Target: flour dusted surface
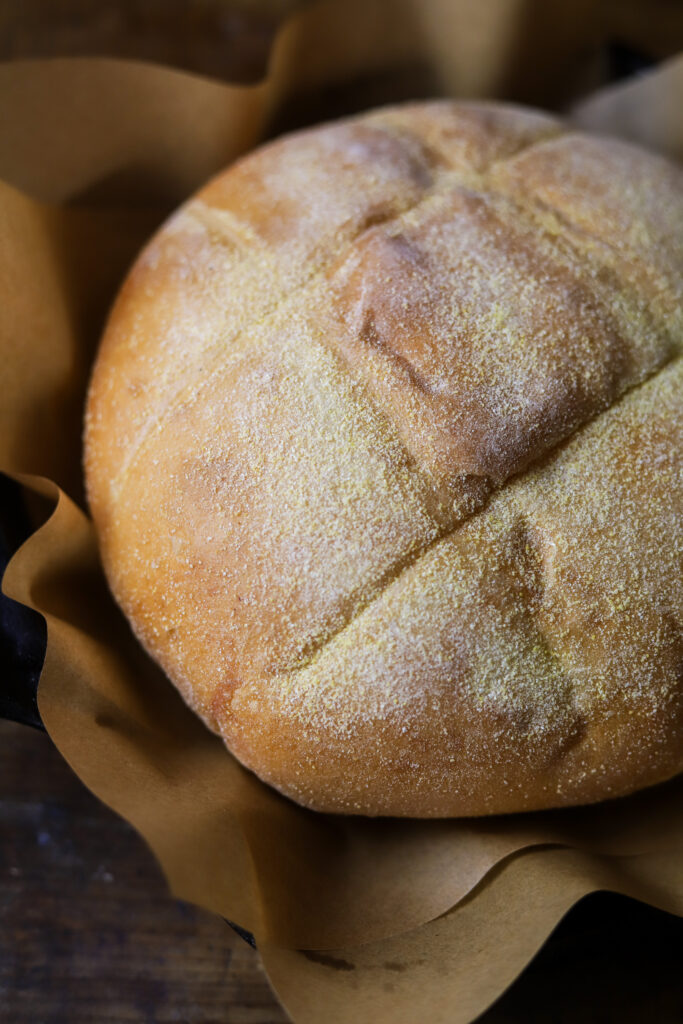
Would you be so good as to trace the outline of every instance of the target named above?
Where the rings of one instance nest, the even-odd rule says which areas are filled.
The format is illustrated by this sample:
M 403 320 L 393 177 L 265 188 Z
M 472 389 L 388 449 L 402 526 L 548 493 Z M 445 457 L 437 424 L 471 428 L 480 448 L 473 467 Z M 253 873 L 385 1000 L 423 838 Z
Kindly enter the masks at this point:
M 561 124 L 536 113 L 489 105 L 440 103 L 396 108 L 280 140 L 237 163 L 177 213 L 141 255 L 113 312 L 91 386 L 86 433 L 86 466 L 90 500 L 112 589 L 142 641 L 192 705 L 246 765 L 295 799 L 321 810 L 421 816 L 488 813 L 596 800 L 670 777 L 682 768 L 681 509 L 681 245 L 683 214 L 680 174 L 663 161 L 619 143 L 567 134 Z

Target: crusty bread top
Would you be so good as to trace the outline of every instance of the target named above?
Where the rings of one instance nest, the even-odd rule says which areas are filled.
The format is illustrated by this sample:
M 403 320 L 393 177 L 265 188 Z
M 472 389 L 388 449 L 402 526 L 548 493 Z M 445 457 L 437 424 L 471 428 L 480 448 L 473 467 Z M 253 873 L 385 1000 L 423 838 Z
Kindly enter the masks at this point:
M 683 206 L 680 170 L 625 143 L 581 136 L 550 117 L 509 107 L 441 102 L 389 109 L 276 141 L 241 161 L 211 183 L 172 218 L 140 256 L 112 312 L 90 388 L 85 473 L 109 582 L 138 634 L 193 706 L 247 765 L 294 797 L 322 809 L 419 814 L 479 813 L 594 799 L 669 776 L 681 768 L 680 376 Z

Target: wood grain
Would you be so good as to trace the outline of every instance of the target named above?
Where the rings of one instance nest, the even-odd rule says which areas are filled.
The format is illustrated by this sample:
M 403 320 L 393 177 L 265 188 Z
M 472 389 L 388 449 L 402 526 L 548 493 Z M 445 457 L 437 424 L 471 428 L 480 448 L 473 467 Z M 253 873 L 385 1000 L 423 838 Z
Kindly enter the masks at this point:
M 219 918 L 171 898 L 152 856 L 132 828 L 98 802 L 67 767 L 46 735 L 4 721 L 0 725 L 0 1021 L 7 1024 L 142 1024 L 184 1021 L 199 1024 L 281 1024 L 288 1020 L 270 991 L 257 955 Z

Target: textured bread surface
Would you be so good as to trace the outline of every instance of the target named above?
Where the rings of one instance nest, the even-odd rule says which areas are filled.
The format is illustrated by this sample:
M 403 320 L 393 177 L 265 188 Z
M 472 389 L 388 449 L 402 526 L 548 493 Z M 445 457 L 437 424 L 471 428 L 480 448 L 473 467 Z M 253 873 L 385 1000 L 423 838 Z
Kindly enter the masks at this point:
M 112 312 L 93 374 L 87 409 L 85 465 L 89 499 L 109 583 L 138 637 L 194 709 L 248 768 L 298 802 L 322 811 L 427 817 L 497 813 L 596 801 L 665 780 L 683 769 L 682 404 L 683 183 L 679 168 L 627 144 L 581 135 L 546 115 L 511 107 L 439 102 L 390 108 L 283 138 L 254 152 L 213 180 L 166 223 L 134 265 Z

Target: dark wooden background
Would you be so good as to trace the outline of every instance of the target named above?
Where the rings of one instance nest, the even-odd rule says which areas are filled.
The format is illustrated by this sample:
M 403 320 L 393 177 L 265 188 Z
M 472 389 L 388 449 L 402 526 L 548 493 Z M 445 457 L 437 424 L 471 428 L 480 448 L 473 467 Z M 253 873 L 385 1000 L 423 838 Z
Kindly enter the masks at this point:
M 219 918 L 172 899 L 154 859 L 133 829 L 102 805 L 84 787 L 62 759 L 46 735 L 24 726 L 2 721 L 0 725 L 0 1019 L 3 1024 L 96 1024 L 190 1022 L 197 1024 L 278 1024 L 288 1020 L 268 988 L 257 954 Z

